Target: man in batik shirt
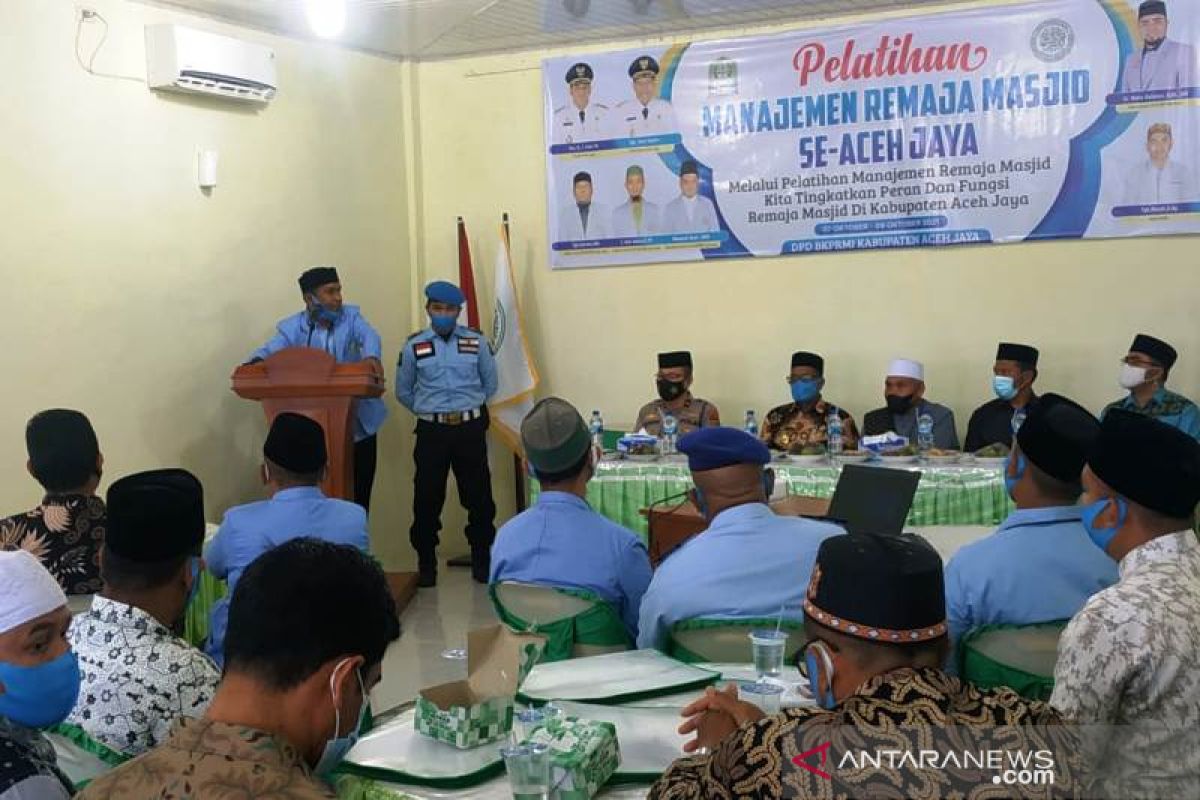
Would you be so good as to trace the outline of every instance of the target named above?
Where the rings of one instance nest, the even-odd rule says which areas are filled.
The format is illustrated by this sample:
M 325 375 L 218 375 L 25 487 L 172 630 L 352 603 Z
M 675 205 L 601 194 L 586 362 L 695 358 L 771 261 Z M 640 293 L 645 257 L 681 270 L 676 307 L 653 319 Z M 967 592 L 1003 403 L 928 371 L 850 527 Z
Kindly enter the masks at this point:
M 95 493 L 100 481 L 103 462 L 95 433 L 87 417 L 77 411 L 51 408 L 36 415 L 27 423 L 28 470 L 43 487 L 46 496 L 36 509 L 0 520 L 0 548 L 7 550 L 24 549 L 35 555 L 58 581 L 67 594 L 93 594 L 100 590 L 99 555 L 105 532 L 105 504 Z
M 1120 578 L 1117 584 L 1094 595 L 1069 623 L 1060 640 L 1051 704 L 1067 718 L 1084 726 L 1094 735 L 1084 738 L 1091 758 L 1103 767 L 1098 788 L 1107 797 L 1200 798 L 1200 593 L 1200 544 L 1191 528 L 1194 509 L 1200 500 L 1200 445 L 1183 431 L 1135 412 L 1110 409 L 1102 422 L 1099 440 L 1083 471 L 1083 522 L 1092 541 L 1118 562 Z
M 761 438 L 770 448 L 786 452 L 799 452 L 808 447 L 826 448 L 828 437 L 828 419 L 832 411 L 837 413 L 842 425 L 842 445 L 845 450 L 857 449 L 859 434 L 853 417 L 843 409 L 826 402 L 821 395 L 825 384 L 823 357 L 815 353 L 801 351 L 793 354 L 788 382 L 793 402 L 773 409 L 766 415 L 761 431 Z
M 920 537 L 847 534 L 823 541 L 804 604 L 807 641 L 800 654 L 800 665 L 819 707 L 791 709 L 766 717 L 756 706 L 736 700 L 736 692 L 713 690 L 685 709 L 680 733 L 697 733 L 683 749 L 713 748 L 712 754 L 678 760 L 654 786 L 649 797 L 661 800 L 715 800 L 719 798 L 854 797 L 958 798 L 987 797 L 1047 798 L 1074 795 L 1079 773 L 1074 737 L 1048 705 L 1026 700 L 1010 690 L 982 691 L 940 671 L 948 645 L 941 558 Z M 1054 780 L 1028 786 L 1006 785 L 1001 796 L 993 780 L 996 771 L 976 769 L 961 755 L 955 763 L 945 754 L 1001 750 L 1014 756 L 1049 751 L 1044 761 Z M 881 750 L 916 752 L 938 751 L 942 759 L 925 767 L 903 761 L 866 764 L 860 754 L 874 756 Z

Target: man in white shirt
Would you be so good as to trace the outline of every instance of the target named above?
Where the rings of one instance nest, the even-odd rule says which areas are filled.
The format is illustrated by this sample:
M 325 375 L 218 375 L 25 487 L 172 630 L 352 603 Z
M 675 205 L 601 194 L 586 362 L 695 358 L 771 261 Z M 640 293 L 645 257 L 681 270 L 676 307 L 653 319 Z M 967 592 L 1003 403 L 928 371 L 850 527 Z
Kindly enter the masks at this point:
M 678 128 L 671 102 L 658 97 L 660 66 L 656 60 L 647 54 L 634 59 L 628 71 L 635 97 L 620 103 L 611 111 L 612 138 L 631 138 L 666 134 L 676 132 Z
M 1165 0 L 1144 0 L 1138 8 L 1138 25 L 1143 44 L 1142 48 L 1131 53 L 1125 65 L 1121 91 L 1126 93 L 1180 89 L 1195 86 L 1195 49 L 1191 45 L 1166 38 L 1169 25 Z
M 609 112 L 607 106 L 590 102 L 594 73 L 591 65 L 581 62 L 573 65 L 567 72 L 566 76 L 571 102 L 555 110 L 552 125 L 552 144 L 565 144 L 602 139 Z
M 699 194 L 700 183 L 698 163 L 692 159 L 682 163 L 680 171 L 680 195 L 666 205 L 663 220 L 663 228 L 668 233 L 693 233 L 720 230 L 715 207 L 710 199 Z
M 1128 205 L 1155 204 L 1170 204 L 1200 201 L 1200 193 L 1191 167 L 1169 159 L 1173 146 L 1172 127 L 1165 123 L 1157 123 L 1149 127 L 1146 146 L 1148 159 L 1137 164 L 1127 173 L 1123 202 Z
M 1066 628 L 1060 640 L 1051 704 L 1067 719 L 1083 727 L 1085 750 L 1093 770 L 1095 797 L 1200 797 L 1200 648 L 1200 545 L 1192 528 L 1194 511 L 1200 499 L 1200 443 L 1179 430 L 1129 410 L 1110 410 L 1102 421 L 1100 436 L 1082 474 L 1084 526 L 1093 542 L 1119 563 L 1119 583 L 1092 596 Z
M 612 213 L 607 206 L 594 202 L 594 190 L 592 176 L 587 171 L 580 171 L 573 177 L 573 203 L 560 209 L 559 218 L 559 234 L 558 241 L 594 240 L 608 238 L 612 235 L 610 227 Z

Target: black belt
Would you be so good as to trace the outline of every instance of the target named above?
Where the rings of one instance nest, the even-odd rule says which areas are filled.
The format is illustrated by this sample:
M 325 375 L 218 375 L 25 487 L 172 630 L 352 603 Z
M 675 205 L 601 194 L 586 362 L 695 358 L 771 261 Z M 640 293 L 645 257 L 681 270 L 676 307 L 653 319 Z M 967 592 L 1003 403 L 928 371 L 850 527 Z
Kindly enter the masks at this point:
M 474 420 L 482 418 L 485 410 L 483 407 L 466 411 L 442 413 L 422 414 L 417 415 L 419 419 L 429 422 L 454 426 L 460 425 Z

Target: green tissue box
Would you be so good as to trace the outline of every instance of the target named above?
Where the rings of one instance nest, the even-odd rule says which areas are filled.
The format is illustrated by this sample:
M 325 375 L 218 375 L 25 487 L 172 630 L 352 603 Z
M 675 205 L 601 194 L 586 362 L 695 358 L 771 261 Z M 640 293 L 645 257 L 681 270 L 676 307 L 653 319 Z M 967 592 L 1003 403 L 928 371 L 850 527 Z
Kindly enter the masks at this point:
M 615 726 L 608 722 L 583 720 L 575 717 L 566 717 L 559 720 L 552 720 L 534 729 L 525 742 L 550 746 L 552 753 L 551 797 L 557 800 L 588 800 L 596 795 L 617 769 L 621 761 Z
M 512 729 L 515 696 L 521 684 L 538 659 L 546 641 L 542 636 L 515 633 L 501 624 L 470 632 L 468 636 L 468 679 L 422 689 L 418 697 L 414 722 L 417 732 L 460 749 L 469 749 L 504 738 Z

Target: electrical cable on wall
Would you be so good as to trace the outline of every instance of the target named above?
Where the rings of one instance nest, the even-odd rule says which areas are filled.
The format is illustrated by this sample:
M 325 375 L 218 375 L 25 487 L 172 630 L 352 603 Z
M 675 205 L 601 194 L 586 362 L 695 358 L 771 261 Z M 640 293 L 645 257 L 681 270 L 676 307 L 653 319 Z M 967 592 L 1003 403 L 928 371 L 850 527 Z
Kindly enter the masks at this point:
M 117 79 L 135 82 L 141 84 L 145 82 L 141 77 L 96 71 L 94 67 L 95 59 L 107 40 L 109 31 L 109 25 L 106 19 L 98 12 L 92 9 L 81 9 L 77 22 L 75 36 L 75 55 L 77 62 L 82 69 L 89 74 L 98 77 Z M 85 62 L 80 50 L 82 32 L 84 23 L 97 19 L 103 26 L 103 31 L 100 39 Z

